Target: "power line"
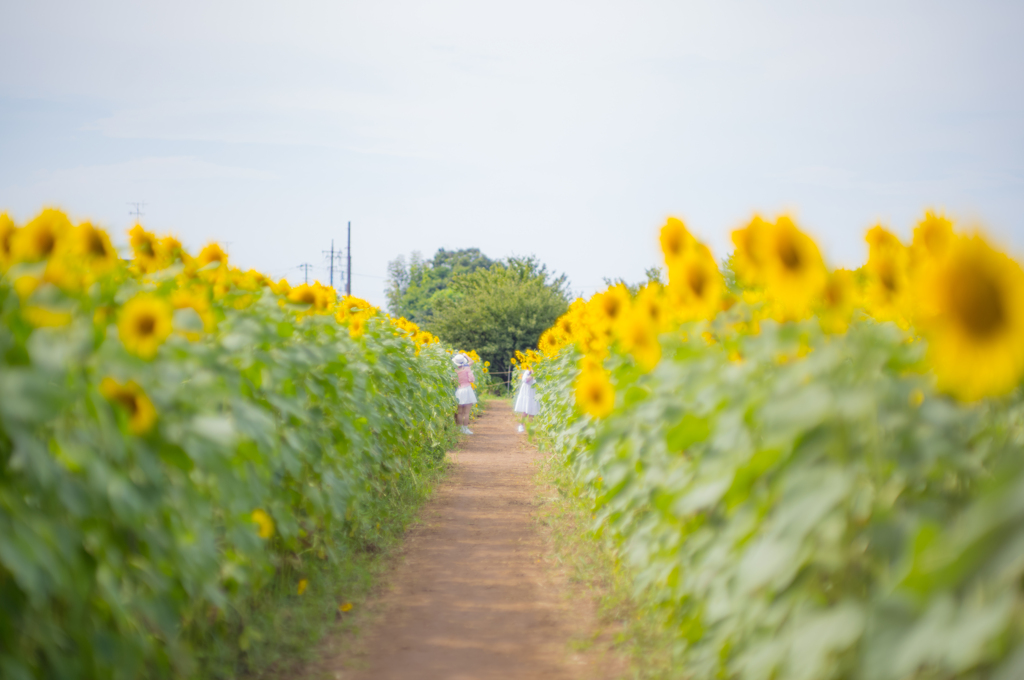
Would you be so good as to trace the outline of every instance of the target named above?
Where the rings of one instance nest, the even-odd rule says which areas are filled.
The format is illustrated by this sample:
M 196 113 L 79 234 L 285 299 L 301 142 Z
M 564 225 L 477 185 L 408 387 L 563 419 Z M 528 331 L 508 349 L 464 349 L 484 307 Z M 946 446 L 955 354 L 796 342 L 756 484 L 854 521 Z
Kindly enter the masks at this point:
M 140 219 L 144 214 L 141 209 L 148 204 L 144 202 L 127 202 L 128 205 L 133 206 L 135 210 L 129 211 L 129 215 L 134 215 L 136 224 L 140 223 Z
M 298 264 L 298 268 L 302 269 L 305 275 L 305 283 L 308 284 L 308 278 L 309 272 L 313 267 L 313 265 L 308 263 L 303 263 L 299 265 Z

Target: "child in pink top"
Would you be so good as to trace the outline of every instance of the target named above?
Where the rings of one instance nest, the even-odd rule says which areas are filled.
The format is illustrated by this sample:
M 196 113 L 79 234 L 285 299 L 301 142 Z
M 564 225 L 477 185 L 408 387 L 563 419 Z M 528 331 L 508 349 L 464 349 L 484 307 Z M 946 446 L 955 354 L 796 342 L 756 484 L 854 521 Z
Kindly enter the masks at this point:
M 457 368 L 458 387 L 455 394 L 458 405 L 457 423 L 461 426 L 462 432 L 466 434 L 472 434 L 468 427 L 469 415 L 472 407 L 477 401 L 472 385 L 475 381 L 475 377 L 470 366 L 472 361 L 465 353 L 458 353 L 452 359 Z

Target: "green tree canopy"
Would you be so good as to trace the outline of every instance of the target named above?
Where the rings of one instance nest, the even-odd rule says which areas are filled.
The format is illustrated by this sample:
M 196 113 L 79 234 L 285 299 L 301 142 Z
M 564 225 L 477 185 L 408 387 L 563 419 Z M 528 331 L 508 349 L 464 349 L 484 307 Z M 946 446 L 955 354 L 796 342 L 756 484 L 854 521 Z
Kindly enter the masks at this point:
M 451 278 L 448 295 L 438 300 L 429 329 L 453 346 L 476 350 L 481 358 L 491 363 L 491 372 L 505 376 L 510 367 L 509 361 L 516 351 L 535 348 L 542 332 L 549 328 L 568 308 L 570 296 L 566 275 L 554 276 L 535 257 L 523 258 L 514 257 L 485 268 Z
M 401 316 L 426 327 L 431 321 L 437 301 L 450 295 L 449 286 L 453 277 L 471 273 L 481 268 L 486 269 L 494 265 L 495 261 L 482 254 L 478 248 L 455 250 L 439 249 L 431 260 L 424 260 L 418 252 L 413 252 L 408 262 L 402 255 L 388 263 L 387 299 L 389 312 L 394 315 Z

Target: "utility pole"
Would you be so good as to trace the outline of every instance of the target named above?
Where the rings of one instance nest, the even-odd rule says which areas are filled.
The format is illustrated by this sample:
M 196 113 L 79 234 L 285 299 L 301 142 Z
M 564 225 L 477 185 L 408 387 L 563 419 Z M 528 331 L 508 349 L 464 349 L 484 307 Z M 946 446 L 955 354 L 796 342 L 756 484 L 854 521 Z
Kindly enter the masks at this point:
M 346 286 L 346 295 L 351 297 L 351 276 L 352 272 L 351 253 L 351 221 L 348 222 L 347 243 L 347 258 L 346 275 L 347 279 Z
M 136 224 L 140 223 L 140 218 L 146 214 L 142 212 L 141 208 L 147 205 L 147 204 L 143 202 L 127 202 L 128 205 L 133 206 L 135 210 L 129 211 L 129 215 L 134 215 Z
M 330 266 L 330 280 L 331 288 L 334 288 L 334 279 L 335 263 L 341 264 L 343 254 L 340 249 L 336 251 L 334 247 L 334 243 L 332 238 L 330 251 L 322 251 L 325 256 L 329 257 Z M 341 283 L 339 274 L 339 284 Z
M 310 270 L 312 269 L 313 265 L 308 263 L 299 264 L 299 268 L 303 270 L 305 275 L 305 283 L 308 284 L 308 275 Z
M 330 282 L 330 287 L 333 288 L 334 286 L 334 262 L 335 258 L 334 245 L 333 238 L 331 241 L 331 247 L 330 251 L 322 251 L 322 255 L 328 256 L 329 260 Z

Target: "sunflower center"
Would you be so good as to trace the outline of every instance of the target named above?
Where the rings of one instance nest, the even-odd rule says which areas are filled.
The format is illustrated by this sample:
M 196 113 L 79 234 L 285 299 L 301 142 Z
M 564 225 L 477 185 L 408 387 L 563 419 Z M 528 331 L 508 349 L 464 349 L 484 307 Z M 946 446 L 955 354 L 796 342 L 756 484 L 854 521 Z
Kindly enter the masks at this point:
M 145 336 L 152 335 L 156 329 L 157 321 L 155 317 L 147 314 L 139 317 L 136 323 L 136 327 L 140 335 Z
M 838 285 L 829 283 L 825 290 L 825 298 L 829 306 L 834 307 L 838 306 L 841 302 L 843 297 L 841 289 Z
M 105 245 L 99 234 L 92 230 L 87 237 L 87 250 L 89 254 L 98 257 L 105 257 L 107 253 Z
M 972 272 L 968 275 L 959 277 L 951 288 L 951 301 L 954 314 L 968 332 L 977 338 L 986 338 L 996 333 L 1004 327 L 1006 319 L 1005 303 L 1002 292 L 996 282 L 981 272 Z
M 127 392 L 121 392 L 116 397 L 116 401 L 123 406 L 133 418 L 138 412 L 139 408 L 136 396 Z
M 786 268 L 790 270 L 797 270 L 800 268 L 802 261 L 799 250 L 791 240 L 786 239 L 779 244 L 778 249 L 778 254 L 781 261 Z
M 707 278 L 706 274 L 702 268 L 694 267 L 688 273 L 688 283 L 691 290 L 695 293 L 697 297 L 702 297 L 704 291 L 707 283 Z
M 886 267 L 881 272 L 879 278 L 884 288 L 891 294 L 895 294 L 898 289 L 898 285 L 895 272 L 892 268 Z
M 55 246 L 56 240 L 54 236 L 51 232 L 45 230 L 39 232 L 36 238 L 36 244 L 38 248 L 38 251 L 44 255 L 49 255 Z

